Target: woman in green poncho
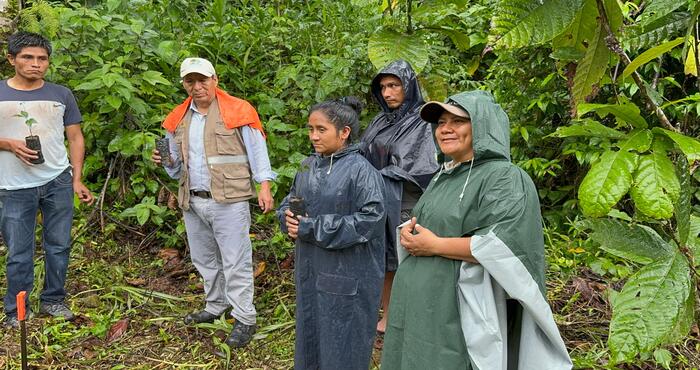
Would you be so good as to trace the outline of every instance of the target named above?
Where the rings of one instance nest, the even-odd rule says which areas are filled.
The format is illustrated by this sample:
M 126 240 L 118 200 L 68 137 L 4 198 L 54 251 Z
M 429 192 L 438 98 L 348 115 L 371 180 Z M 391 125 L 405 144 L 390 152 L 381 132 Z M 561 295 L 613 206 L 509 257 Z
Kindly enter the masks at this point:
M 448 160 L 434 178 L 414 209 L 414 217 L 401 228 L 399 254 L 400 264 L 394 282 L 389 319 L 382 358 L 382 370 L 401 369 L 472 369 L 483 370 L 536 369 L 569 369 L 572 365 L 544 295 L 544 244 L 537 191 L 526 173 L 510 162 L 509 123 L 506 114 L 488 92 L 472 91 L 451 96 L 446 103 L 430 102 L 423 106 L 420 117 L 434 125 L 436 143 Z

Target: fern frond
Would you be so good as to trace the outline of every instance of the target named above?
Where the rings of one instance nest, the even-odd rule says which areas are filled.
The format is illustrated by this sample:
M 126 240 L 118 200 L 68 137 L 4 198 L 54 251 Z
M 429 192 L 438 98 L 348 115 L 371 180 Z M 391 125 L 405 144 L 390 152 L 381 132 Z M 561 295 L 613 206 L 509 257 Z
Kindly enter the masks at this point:
M 637 20 L 640 25 L 644 27 L 660 19 L 673 12 L 682 6 L 686 4 L 686 2 L 677 0 L 654 0 L 650 1 Z
M 58 12 L 49 3 L 44 0 L 36 0 L 31 6 L 20 11 L 20 24 L 22 29 L 31 32 L 42 34 L 50 38 L 55 37 L 59 29 L 59 19 Z
M 665 17 L 656 21 L 643 26 L 639 25 L 627 28 L 624 33 L 626 37 L 622 41 L 631 49 L 645 49 L 659 44 L 664 41 L 680 35 L 686 28 L 690 19 L 690 14 L 685 12 L 677 12 L 669 14 Z
M 582 4 L 583 0 L 501 0 L 498 5 L 492 22 L 494 35 L 492 39 L 498 47 L 515 48 L 531 45 L 537 45 L 548 41 L 564 31 L 574 19 Z

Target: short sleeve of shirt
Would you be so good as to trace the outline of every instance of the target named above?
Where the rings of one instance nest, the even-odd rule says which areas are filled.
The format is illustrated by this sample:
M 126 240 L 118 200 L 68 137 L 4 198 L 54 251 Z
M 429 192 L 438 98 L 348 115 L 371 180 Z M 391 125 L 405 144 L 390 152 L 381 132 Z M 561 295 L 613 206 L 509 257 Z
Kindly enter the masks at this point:
M 70 90 L 66 88 L 61 86 L 64 90 L 63 104 L 65 104 L 66 108 L 63 119 L 64 126 L 75 124 L 82 122 L 82 116 L 77 105 L 77 101 L 75 97 Z

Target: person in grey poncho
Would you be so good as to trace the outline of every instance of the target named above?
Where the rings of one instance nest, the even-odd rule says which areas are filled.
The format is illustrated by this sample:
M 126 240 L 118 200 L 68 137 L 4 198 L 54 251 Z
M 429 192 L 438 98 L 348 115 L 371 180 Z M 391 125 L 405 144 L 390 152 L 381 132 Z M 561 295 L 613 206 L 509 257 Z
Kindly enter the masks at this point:
M 308 125 L 309 137 L 317 152 L 304 160 L 287 197 L 283 201 L 278 210 L 282 230 L 296 240 L 295 257 L 296 317 L 295 369 L 350 369 L 365 370 L 369 368 L 384 271 L 384 187 L 382 176 L 359 152 L 357 145 L 350 144 L 352 134 L 357 132 L 360 104 L 356 99 L 346 98 L 339 101 L 328 101 L 312 106 Z M 289 200 L 303 198 L 305 209 L 292 211 Z
M 412 209 L 427 186 L 430 179 L 439 168 L 436 158 L 436 150 L 429 124 L 420 118 L 419 110 L 424 102 L 416 75 L 411 66 L 405 60 L 399 60 L 389 64 L 378 73 L 371 83 L 371 91 L 382 110 L 372 121 L 361 137 L 364 155 L 382 174 L 386 188 L 386 200 L 385 205 L 387 216 L 385 237 L 386 249 L 386 274 L 382 296 L 382 305 L 383 317 L 377 324 L 377 330 L 380 334 L 384 332 L 389 308 L 389 300 L 394 273 L 398 265 L 395 246 L 395 228 L 402 222 L 408 220 Z
M 533 183 L 525 172 L 510 162 L 509 123 L 506 114 L 487 91 L 472 91 L 451 96 L 446 103 L 430 102 L 421 109 L 421 117 L 434 124 L 436 140 L 441 151 L 452 160 L 444 164 L 414 209 L 414 217 L 401 229 L 399 254 L 400 264 L 394 282 L 390 313 L 382 357 L 382 370 L 405 369 L 460 369 L 497 370 L 522 369 L 570 369 L 572 365 L 544 295 L 544 245 L 538 195 Z

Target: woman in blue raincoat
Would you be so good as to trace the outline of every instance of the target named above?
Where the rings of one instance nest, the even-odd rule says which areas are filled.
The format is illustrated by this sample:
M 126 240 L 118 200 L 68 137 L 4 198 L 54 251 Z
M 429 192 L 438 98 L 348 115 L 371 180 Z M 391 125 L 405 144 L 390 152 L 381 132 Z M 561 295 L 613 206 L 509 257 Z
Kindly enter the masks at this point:
M 295 369 L 368 369 L 372 351 L 384 271 L 384 186 L 381 174 L 360 154 L 356 145 L 351 144 L 351 137 L 358 132 L 361 104 L 354 98 L 344 98 L 338 101 L 326 101 L 312 107 L 308 121 L 309 137 L 316 152 L 304 160 L 287 197 L 283 201 L 277 212 L 283 231 L 296 240 L 295 256 L 296 311 Z M 295 215 L 290 209 L 291 197 L 302 198 L 306 209 Z

